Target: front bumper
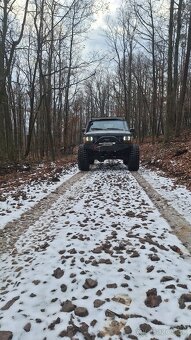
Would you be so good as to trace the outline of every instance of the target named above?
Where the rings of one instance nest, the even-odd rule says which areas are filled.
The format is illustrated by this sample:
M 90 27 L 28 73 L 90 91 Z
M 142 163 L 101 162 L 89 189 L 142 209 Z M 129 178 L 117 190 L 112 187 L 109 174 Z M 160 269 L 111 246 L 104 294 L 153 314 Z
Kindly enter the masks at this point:
M 87 143 L 86 148 L 88 150 L 92 150 L 92 151 L 100 153 L 105 152 L 111 153 L 116 152 L 125 151 L 129 150 L 130 146 L 129 144 L 115 144 L 103 143 L 101 144 L 96 144 L 88 145 Z
M 115 159 L 120 159 L 125 160 L 123 159 L 128 159 L 131 146 L 131 144 L 125 144 L 127 143 L 121 144 L 123 143 L 109 145 L 109 143 L 107 144 L 98 144 L 94 143 L 96 144 L 86 144 L 85 147 L 90 158 L 93 158 L 98 160 Z

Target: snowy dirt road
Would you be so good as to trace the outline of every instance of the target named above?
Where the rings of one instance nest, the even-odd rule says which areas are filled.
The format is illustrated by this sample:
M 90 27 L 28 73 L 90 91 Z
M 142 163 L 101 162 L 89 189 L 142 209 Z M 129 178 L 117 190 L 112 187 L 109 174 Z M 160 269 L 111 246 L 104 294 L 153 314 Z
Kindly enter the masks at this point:
M 79 177 L 55 202 L 22 233 L 14 243 L 11 253 L 7 250 L 1 255 L 0 332 L 0 339 L 26 340 L 83 339 L 167 339 L 191 339 L 191 260 L 189 252 L 172 232 L 170 227 L 132 174 L 122 165 L 95 166 L 90 172 Z

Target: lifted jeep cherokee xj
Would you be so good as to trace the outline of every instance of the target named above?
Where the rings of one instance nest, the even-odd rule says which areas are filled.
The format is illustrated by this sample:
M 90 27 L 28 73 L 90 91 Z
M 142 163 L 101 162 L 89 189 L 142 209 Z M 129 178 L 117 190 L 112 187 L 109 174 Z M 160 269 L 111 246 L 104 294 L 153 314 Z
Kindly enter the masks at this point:
M 119 159 L 123 160 L 123 163 L 128 166 L 128 171 L 137 171 L 139 168 L 139 146 L 132 142 L 134 129 L 129 129 L 127 122 L 124 118 L 116 117 L 92 118 L 88 123 L 85 130 L 83 138 L 83 144 L 79 145 L 78 154 L 78 164 L 79 170 L 85 171 L 89 171 L 90 164 L 93 164 L 95 159 L 101 162 L 107 159 Z

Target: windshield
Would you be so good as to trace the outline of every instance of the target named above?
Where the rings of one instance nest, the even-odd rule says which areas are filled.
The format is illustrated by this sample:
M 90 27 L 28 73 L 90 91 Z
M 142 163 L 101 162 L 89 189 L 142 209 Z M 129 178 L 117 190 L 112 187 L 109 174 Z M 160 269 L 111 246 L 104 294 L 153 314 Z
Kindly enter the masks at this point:
M 91 121 L 88 128 L 88 131 L 103 130 L 129 130 L 127 124 L 127 122 L 123 120 L 94 120 L 96 121 Z

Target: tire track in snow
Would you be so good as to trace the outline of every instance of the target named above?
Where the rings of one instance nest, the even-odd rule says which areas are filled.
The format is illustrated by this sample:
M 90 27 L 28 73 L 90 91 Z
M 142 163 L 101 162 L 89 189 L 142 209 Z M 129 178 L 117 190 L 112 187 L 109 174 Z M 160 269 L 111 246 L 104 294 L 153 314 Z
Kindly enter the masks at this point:
M 4 228 L 0 230 L 0 253 L 7 252 L 9 250 L 13 250 L 15 244 L 20 236 L 33 224 L 40 219 L 41 215 L 50 208 L 53 204 L 60 196 L 64 195 L 66 191 L 70 189 L 72 185 L 73 185 L 77 182 L 83 177 L 88 174 L 79 172 L 73 176 L 62 184 L 56 190 L 52 192 L 37 203 L 31 208 L 27 211 L 22 214 L 21 217 L 8 223 Z
M 171 234 L 171 229 L 137 181 L 124 166 L 108 166 L 92 167 L 92 171 L 81 177 L 74 185 L 71 192 L 69 190 L 59 197 L 47 211 L 19 239 L 16 245 L 17 252 L 3 259 L 2 275 L 3 285 L 1 295 L 1 329 L 12 332 L 15 340 L 67 339 L 92 340 L 100 338 L 116 340 L 137 339 L 144 338 L 149 340 L 155 338 L 162 340 L 169 338 L 184 340 L 186 335 L 191 336 L 190 316 L 191 310 L 191 275 L 191 265 L 187 258 L 187 252 L 175 235 Z M 176 252 L 175 244 L 181 252 Z
M 174 233 L 181 241 L 191 254 L 191 226 L 188 221 L 171 206 L 166 199 L 159 194 L 143 177 L 139 172 L 132 172 L 132 174 L 137 181 L 145 191 L 154 204 L 157 208 L 161 214 L 169 224 L 172 229 Z

